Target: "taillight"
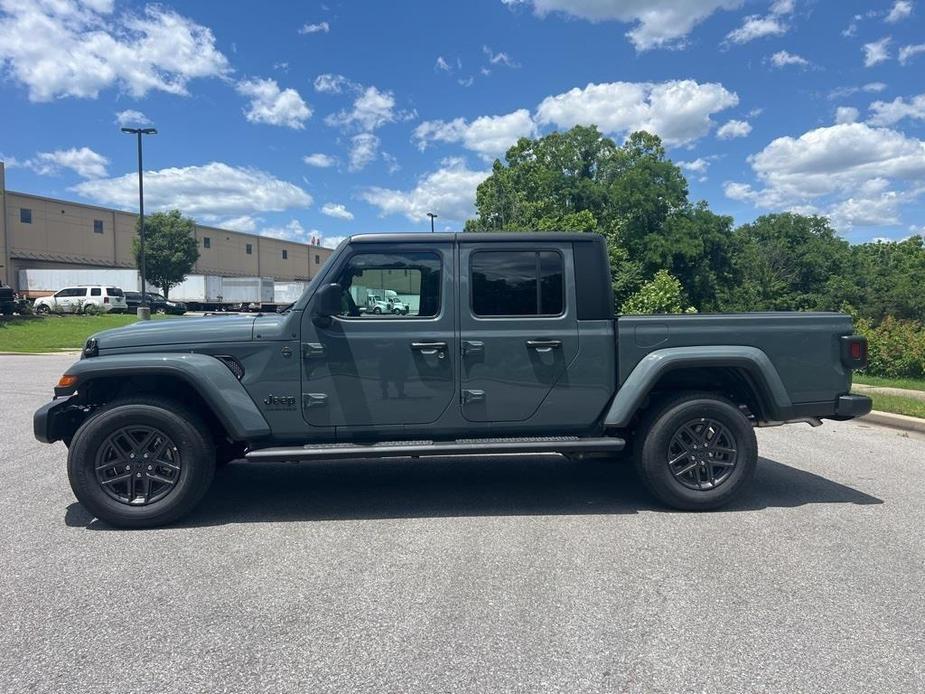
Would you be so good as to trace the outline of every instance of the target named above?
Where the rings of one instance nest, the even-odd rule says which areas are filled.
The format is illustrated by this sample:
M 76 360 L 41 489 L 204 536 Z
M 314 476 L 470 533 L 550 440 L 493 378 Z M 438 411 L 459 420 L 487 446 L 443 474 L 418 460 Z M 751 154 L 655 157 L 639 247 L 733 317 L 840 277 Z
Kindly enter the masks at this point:
M 103 297 L 103 303 L 106 304 L 110 303 L 110 299 L 108 296 L 104 296 L 106 297 Z
M 841 337 L 841 358 L 842 362 L 847 368 L 856 370 L 866 368 L 868 357 L 867 346 L 867 339 L 859 335 L 849 335 Z

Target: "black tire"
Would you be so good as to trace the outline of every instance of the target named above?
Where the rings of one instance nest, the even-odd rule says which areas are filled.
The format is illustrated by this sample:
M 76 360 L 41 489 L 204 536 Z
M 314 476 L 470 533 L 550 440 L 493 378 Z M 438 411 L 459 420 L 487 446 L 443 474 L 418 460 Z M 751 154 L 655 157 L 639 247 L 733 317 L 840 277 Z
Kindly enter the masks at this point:
M 735 404 L 723 397 L 708 393 L 687 393 L 657 403 L 645 414 L 635 434 L 634 447 L 634 464 L 643 483 L 658 500 L 668 506 L 679 510 L 696 511 L 716 509 L 730 502 L 746 488 L 754 476 L 757 464 L 757 443 L 754 430 L 748 419 Z M 679 456 L 686 456 L 672 465 L 670 461 L 678 460 Z M 698 432 L 703 432 L 701 439 L 697 439 Z M 727 452 L 734 449 L 734 455 Z
M 376 308 L 375 306 L 372 312 L 374 314 L 380 315 L 382 312 L 381 308 L 377 306 Z
M 46 304 L 41 304 L 35 308 L 35 313 L 42 315 L 46 315 L 46 314 L 50 313 L 50 309 Z
M 140 396 L 114 402 L 87 419 L 75 433 L 68 452 L 68 474 L 72 489 L 79 502 L 93 515 L 111 525 L 126 528 L 149 528 L 168 524 L 187 514 L 199 503 L 211 484 L 215 470 L 215 448 L 211 433 L 199 416 L 175 401 L 154 396 Z M 172 460 L 178 467 L 174 484 L 162 498 L 138 505 L 115 499 L 97 478 L 97 460 L 115 433 L 133 427 L 150 428 L 166 436 L 173 444 Z M 139 474 L 148 474 L 139 467 Z

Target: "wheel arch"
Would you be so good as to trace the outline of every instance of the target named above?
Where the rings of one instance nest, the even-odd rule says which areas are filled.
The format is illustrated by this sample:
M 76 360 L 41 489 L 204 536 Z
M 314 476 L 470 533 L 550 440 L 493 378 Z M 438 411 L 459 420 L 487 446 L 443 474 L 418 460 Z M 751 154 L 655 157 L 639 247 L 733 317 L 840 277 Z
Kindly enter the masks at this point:
M 675 393 L 679 391 L 702 391 L 719 393 L 729 397 L 738 404 L 745 404 L 758 421 L 774 421 L 784 419 L 791 406 L 791 401 L 777 371 L 764 352 L 754 347 L 739 346 L 669 348 L 652 352 L 640 361 L 627 378 L 614 397 L 605 417 L 604 426 L 609 429 L 626 428 L 637 414 L 652 400 L 664 393 Z
M 249 441 L 270 435 L 269 424 L 243 386 L 223 363 L 211 355 L 197 354 L 146 353 L 94 357 L 77 362 L 66 373 L 77 378 L 76 384 L 69 393 L 56 391 L 56 395 L 72 395 L 76 392 L 79 403 L 84 407 L 105 404 L 121 397 L 147 393 L 168 397 L 191 406 L 206 419 L 208 424 L 230 440 Z

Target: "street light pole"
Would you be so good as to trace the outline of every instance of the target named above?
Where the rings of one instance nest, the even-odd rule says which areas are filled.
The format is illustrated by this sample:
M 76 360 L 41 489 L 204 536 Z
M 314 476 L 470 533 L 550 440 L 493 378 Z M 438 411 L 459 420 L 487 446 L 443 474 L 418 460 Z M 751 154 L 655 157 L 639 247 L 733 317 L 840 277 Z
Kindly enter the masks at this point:
M 434 220 L 439 216 L 436 214 L 431 212 L 427 212 L 429 213 L 426 213 L 428 217 L 430 217 L 431 227 L 431 231 L 433 234 L 435 230 L 434 225 Z
M 140 247 L 139 260 L 141 279 L 141 303 L 136 315 L 142 320 L 150 320 L 150 308 L 148 307 L 146 287 L 145 240 L 144 212 L 143 177 L 142 135 L 152 135 L 157 134 L 156 128 L 121 128 L 121 132 L 137 135 L 138 172 L 139 190 L 139 231 Z

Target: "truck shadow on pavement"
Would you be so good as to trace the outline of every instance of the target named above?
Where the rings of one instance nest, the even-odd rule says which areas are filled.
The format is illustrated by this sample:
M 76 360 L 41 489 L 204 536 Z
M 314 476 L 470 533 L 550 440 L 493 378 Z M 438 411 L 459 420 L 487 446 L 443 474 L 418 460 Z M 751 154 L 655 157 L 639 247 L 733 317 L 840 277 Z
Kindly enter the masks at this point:
M 542 515 L 633 514 L 641 511 L 676 512 L 658 505 L 640 484 L 629 461 L 571 461 L 558 456 L 446 458 L 348 461 L 280 464 L 236 462 L 217 472 L 212 488 L 198 508 L 174 528 L 257 522 L 322 521 L 401 518 Z M 755 511 L 767 508 L 786 508 L 819 503 L 882 504 L 883 500 L 809 472 L 761 457 L 752 490 L 721 512 Z M 68 506 L 65 521 L 68 526 L 107 529 L 111 527 L 92 518 L 78 503 Z

